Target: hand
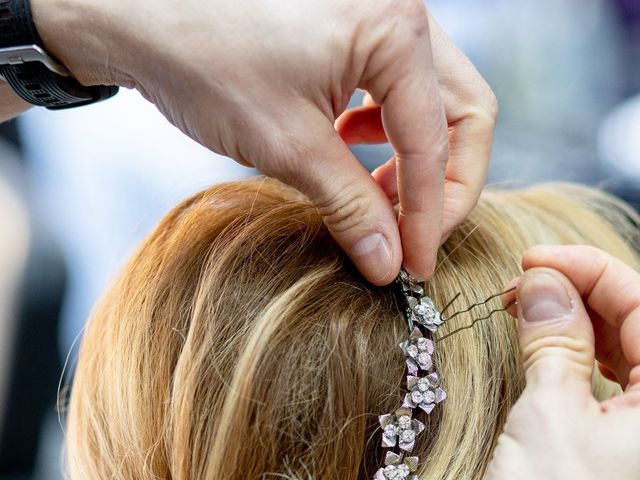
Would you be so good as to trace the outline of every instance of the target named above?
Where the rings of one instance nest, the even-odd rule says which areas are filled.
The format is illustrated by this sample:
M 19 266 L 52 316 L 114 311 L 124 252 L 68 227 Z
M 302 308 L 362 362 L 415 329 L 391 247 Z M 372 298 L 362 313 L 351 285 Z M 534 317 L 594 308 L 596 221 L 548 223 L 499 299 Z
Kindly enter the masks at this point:
M 369 280 L 379 285 L 393 281 L 403 260 L 410 273 L 425 279 L 433 270 L 440 239 L 472 209 L 479 195 L 487 168 L 497 108 L 494 95 L 467 59 L 446 37 L 429 16 L 421 0 L 324 1 L 310 0 L 180 0 L 31 0 L 36 24 L 46 46 L 84 84 L 108 83 L 134 87 L 157 106 L 168 119 L 197 142 L 298 188 L 317 206 L 333 236 Z M 376 105 L 350 111 L 338 120 L 338 128 L 348 142 L 389 140 L 395 150 L 395 158 L 372 177 L 357 161 L 333 126 L 356 88 L 367 89 Z M 397 220 L 391 200 L 400 199 L 400 214 Z
M 523 261 L 524 273 L 517 283 L 519 333 L 527 383 L 524 392 L 510 412 L 485 478 L 489 480 L 512 479 L 638 479 L 640 475 L 640 343 L 640 274 L 620 261 L 595 248 L 578 246 L 541 246 L 526 252 Z M 591 380 L 595 359 L 601 363 L 608 376 L 616 378 L 625 389 L 621 395 L 600 403 L 591 394 Z

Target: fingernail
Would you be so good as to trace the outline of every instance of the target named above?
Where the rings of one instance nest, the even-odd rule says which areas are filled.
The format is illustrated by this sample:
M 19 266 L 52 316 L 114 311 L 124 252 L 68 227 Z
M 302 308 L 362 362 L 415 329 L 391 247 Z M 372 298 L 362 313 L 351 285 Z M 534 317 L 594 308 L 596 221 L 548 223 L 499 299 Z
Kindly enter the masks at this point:
M 406 270 L 415 281 L 424 282 L 428 280 L 434 272 L 436 267 L 437 259 L 437 252 L 431 257 L 431 261 L 423 272 L 419 274 L 415 273 L 412 269 L 405 267 Z
M 563 284 L 556 278 L 550 275 L 542 274 L 531 276 L 523 276 L 520 285 L 518 292 L 518 302 L 520 313 L 526 322 L 541 322 L 558 319 L 570 313 L 572 309 L 572 303 L 567 291 Z
M 368 278 L 374 283 L 383 280 L 389 273 L 391 266 L 391 250 L 385 237 L 382 234 L 376 233 L 359 240 L 349 251 L 350 256 Z

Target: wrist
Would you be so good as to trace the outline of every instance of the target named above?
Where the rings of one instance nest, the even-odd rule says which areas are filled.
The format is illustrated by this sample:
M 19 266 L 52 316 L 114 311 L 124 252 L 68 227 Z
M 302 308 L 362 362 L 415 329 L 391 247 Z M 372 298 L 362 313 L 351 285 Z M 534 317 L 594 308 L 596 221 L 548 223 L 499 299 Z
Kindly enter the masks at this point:
M 8 84 L 0 76 L 0 123 L 12 118 L 28 109 L 30 105 L 18 96 Z
M 78 81 L 85 86 L 98 85 L 121 85 L 128 86 L 130 83 L 125 75 L 118 70 L 116 31 L 112 26 L 116 12 L 112 10 L 108 11 L 116 2 L 85 0 L 30 0 L 33 21 L 46 51 L 65 66 Z

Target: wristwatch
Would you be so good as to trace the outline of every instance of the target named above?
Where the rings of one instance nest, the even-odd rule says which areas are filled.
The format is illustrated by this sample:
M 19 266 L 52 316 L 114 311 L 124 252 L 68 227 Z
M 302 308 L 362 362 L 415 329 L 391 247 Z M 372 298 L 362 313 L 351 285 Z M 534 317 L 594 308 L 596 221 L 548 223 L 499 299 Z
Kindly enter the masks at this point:
M 43 43 L 33 23 L 29 0 L 0 0 L 0 77 L 6 81 L 20 97 L 32 104 L 54 110 L 75 107 L 89 104 L 109 98 L 118 92 L 118 86 L 83 86 L 72 76 L 67 68 L 48 54 L 43 47 Z

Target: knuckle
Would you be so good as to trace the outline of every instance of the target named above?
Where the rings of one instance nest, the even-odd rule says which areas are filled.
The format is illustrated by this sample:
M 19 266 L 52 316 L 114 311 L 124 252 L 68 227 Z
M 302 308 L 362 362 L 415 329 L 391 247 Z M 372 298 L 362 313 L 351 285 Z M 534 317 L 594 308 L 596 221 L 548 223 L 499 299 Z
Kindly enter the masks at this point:
M 414 32 L 420 35 L 428 33 L 428 18 L 426 6 L 424 4 L 421 0 L 411 0 L 398 3 L 400 2 L 390 2 L 395 10 L 398 11 L 409 21 L 414 25 L 420 27 L 420 30 Z M 400 10 L 397 10 L 399 6 L 401 6 Z
M 321 199 L 315 202 L 319 213 L 323 218 L 326 225 L 330 230 L 336 233 L 341 233 L 358 228 L 367 222 L 370 203 L 365 192 L 360 191 L 352 192 L 343 190 Z
M 594 272 L 592 280 L 585 293 L 589 296 L 598 283 L 604 278 L 608 271 L 612 270 L 613 264 L 612 257 L 607 253 L 595 247 L 587 245 L 585 245 L 574 248 L 576 249 L 567 250 L 572 257 L 579 262 L 582 258 L 588 262 L 587 265 L 589 266 L 588 271 Z
M 397 20 L 394 37 L 403 39 L 402 45 L 412 47 L 418 39 L 423 39 L 430 36 L 430 30 L 428 16 L 426 8 L 424 4 L 421 0 L 412 0 L 401 2 L 393 2 L 393 11 Z
M 469 66 L 468 70 L 460 76 L 466 79 L 466 85 L 457 88 L 460 90 L 456 92 L 449 92 L 455 96 L 457 102 L 465 108 L 465 112 L 461 117 L 472 119 L 479 125 L 495 126 L 499 113 L 499 102 L 497 96 L 489 85 L 480 74 L 473 66 Z
M 488 132 L 493 133 L 493 130 L 496 124 L 499 113 L 499 103 L 497 98 L 493 91 L 487 86 L 485 91 L 475 97 L 476 99 L 473 106 L 469 106 L 470 111 L 468 115 L 469 117 L 474 119 L 478 127 L 482 128 Z
M 428 14 L 425 6 L 421 0 L 408 0 L 400 2 L 393 0 L 382 0 L 376 10 L 376 14 L 367 16 L 363 21 L 363 26 L 357 30 L 364 33 L 359 51 L 361 56 L 366 58 L 359 86 L 369 91 L 378 105 L 385 103 L 385 99 L 396 79 L 403 76 L 408 77 L 416 70 L 412 67 L 419 63 L 424 64 L 430 63 L 426 55 L 422 55 L 429 48 L 430 40 L 430 28 Z
M 483 103 L 484 109 L 487 113 L 489 117 L 493 119 L 494 123 L 497 119 L 499 114 L 499 102 L 497 97 L 491 88 L 487 84 L 487 90 L 483 96 Z
M 426 142 L 428 149 L 411 151 L 398 150 L 395 154 L 397 164 L 399 169 L 406 168 L 415 176 L 419 178 L 427 178 L 433 176 L 444 176 L 449 158 L 449 138 L 445 135 L 433 138 Z
M 499 100 L 490 86 L 477 70 L 474 70 L 474 75 L 477 80 L 474 84 L 474 91 L 473 96 L 476 100 L 475 102 L 483 113 L 490 118 L 496 119 L 499 112 Z
M 593 367 L 593 346 L 586 339 L 576 338 L 560 335 L 551 335 L 536 339 L 523 346 L 522 351 L 523 364 L 530 377 L 543 380 L 539 383 L 558 385 L 565 383 L 570 377 L 574 377 L 578 374 L 590 378 Z
M 374 16 L 377 28 L 376 30 L 386 33 L 386 35 L 396 40 L 427 36 L 429 35 L 429 24 L 427 10 L 425 4 L 420 0 L 408 0 L 400 2 L 393 0 L 382 0 L 377 10 L 378 14 Z

